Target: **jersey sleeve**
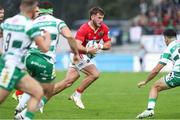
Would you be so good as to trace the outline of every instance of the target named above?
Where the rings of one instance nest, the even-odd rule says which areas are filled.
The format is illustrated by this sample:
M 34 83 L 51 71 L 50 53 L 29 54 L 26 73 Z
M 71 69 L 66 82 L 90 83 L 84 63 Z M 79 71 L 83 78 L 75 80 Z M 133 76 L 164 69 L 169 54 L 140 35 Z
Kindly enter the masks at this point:
M 61 33 L 61 29 L 68 26 L 66 24 L 64 21 L 60 20 L 58 22 L 58 29 L 59 33 Z
M 165 65 L 170 61 L 172 60 L 172 57 L 169 46 L 165 49 L 165 50 L 161 55 L 159 62 L 161 64 Z
M 104 31 L 103 41 L 106 42 L 111 40 L 111 38 L 109 36 L 109 28 L 108 27 L 104 27 L 104 29 L 105 33 Z
M 76 39 L 82 41 L 82 43 L 85 39 L 86 33 L 86 28 L 83 26 L 81 26 L 78 30 L 75 36 Z
M 42 36 L 42 32 L 39 27 L 34 27 L 36 26 L 32 24 L 28 26 L 27 25 L 26 34 L 32 39 L 38 36 Z

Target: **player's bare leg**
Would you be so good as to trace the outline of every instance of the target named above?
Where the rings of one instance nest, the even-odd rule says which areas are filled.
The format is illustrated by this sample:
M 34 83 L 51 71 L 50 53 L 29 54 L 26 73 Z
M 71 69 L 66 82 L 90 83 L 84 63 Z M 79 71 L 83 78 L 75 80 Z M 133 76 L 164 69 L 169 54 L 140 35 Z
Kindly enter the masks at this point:
M 36 107 L 36 110 L 40 110 L 41 113 L 43 113 L 43 107 L 47 102 L 48 100 L 46 99 L 50 97 L 48 96 L 51 96 L 52 93 L 54 88 L 54 84 L 52 83 L 41 83 L 42 89 L 43 87 L 44 95 L 39 103 Z M 30 99 L 30 95 L 26 93 L 25 92 L 22 96 L 22 97 L 19 102 L 16 108 L 16 111 L 21 112 L 26 108 L 26 104 L 29 99 Z
M 34 79 L 28 75 L 27 75 L 23 77 L 17 86 L 19 89 L 29 94 L 30 96 L 31 94 L 31 97 L 27 104 L 27 110 L 25 116 L 25 117 L 29 115 L 29 116 L 33 116 L 33 112 L 37 111 L 36 110 L 36 108 L 41 99 L 44 94 L 43 95 L 43 90 L 39 83 Z
M 71 67 L 70 67 L 67 72 L 65 77 L 62 81 L 55 83 L 55 86 L 53 95 L 57 94 L 64 90 L 64 89 L 69 87 L 80 77 L 79 73 L 75 68 Z
M 87 89 L 95 80 L 99 78 L 100 73 L 99 72 L 94 64 L 92 64 L 86 67 L 81 70 L 85 75 L 86 73 L 86 76 L 84 80 L 82 81 L 80 85 L 76 90 L 70 97 L 75 103 L 79 108 L 84 109 L 85 109 L 85 107 L 81 99 L 81 95 L 85 89 Z
M 78 88 L 79 90 L 83 92 L 86 88 L 90 86 L 93 82 L 99 78 L 100 72 L 99 72 L 94 64 L 90 65 L 82 69 L 82 72 L 86 74 L 87 75 Z
M 169 89 L 169 88 L 165 82 L 164 78 L 161 78 L 161 79 L 157 81 L 152 85 L 149 95 L 148 105 L 147 109 L 136 117 L 136 118 L 140 119 L 144 118 L 151 117 L 154 115 L 154 110 L 156 101 L 158 97 L 159 92 L 165 90 Z
M 57 84 L 41 84 L 43 88 L 45 96 L 43 96 L 42 100 L 40 102 L 37 107 L 37 109 L 40 109 L 40 112 L 43 113 L 43 107 L 46 102 L 53 96 L 64 90 L 66 88 L 71 86 L 79 77 L 80 76 L 78 71 L 74 68 L 70 68 L 67 73 L 65 79 L 61 81 L 56 83 Z M 22 99 L 20 99 L 20 101 L 16 108 L 19 111 L 23 114 L 26 110 L 22 110 L 27 106 L 25 105 L 28 100 L 29 100 L 30 96 L 29 94 L 25 93 L 24 93 L 22 97 Z
M 0 89 L 0 104 L 4 102 L 4 101 L 8 96 L 10 93 L 9 91 L 2 89 Z

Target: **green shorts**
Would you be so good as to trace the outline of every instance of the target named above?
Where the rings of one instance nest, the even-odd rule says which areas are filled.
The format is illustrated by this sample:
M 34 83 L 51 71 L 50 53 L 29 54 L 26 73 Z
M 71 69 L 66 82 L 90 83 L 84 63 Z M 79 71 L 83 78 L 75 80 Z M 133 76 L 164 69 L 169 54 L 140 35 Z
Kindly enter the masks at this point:
M 172 88 L 178 86 L 180 86 L 180 73 L 178 72 L 172 72 L 170 73 L 164 77 L 164 79 L 167 85 Z
M 29 53 L 25 59 L 25 62 L 27 70 L 30 75 L 37 80 L 42 83 L 48 83 L 55 79 L 56 76 L 55 71 L 55 66 L 51 61 L 50 63 L 50 58 L 42 55 L 43 54 L 33 53 Z
M 12 65 L 5 65 L 5 63 L 3 59 L 1 57 L 0 60 L 0 87 L 9 91 L 12 91 L 16 86 L 16 85 L 19 81 L 20 80 L 25 76 L 25 72 L 15 66 L 11 64 Z

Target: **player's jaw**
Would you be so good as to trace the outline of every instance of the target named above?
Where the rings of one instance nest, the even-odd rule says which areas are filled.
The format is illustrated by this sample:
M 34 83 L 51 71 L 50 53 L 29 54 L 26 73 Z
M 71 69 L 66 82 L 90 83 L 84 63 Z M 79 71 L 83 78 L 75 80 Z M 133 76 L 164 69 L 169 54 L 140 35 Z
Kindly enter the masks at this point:
M 92 20 L 94 26 L 97 28 L 101 26 L 102 22 L 98 22 L 94 20 Z
M 99 12 L 97 15 L 93 16 L 93 17 L 92 21 L 95 27 L 100 27 L 103 21 L 104 16 L 99 14 Z

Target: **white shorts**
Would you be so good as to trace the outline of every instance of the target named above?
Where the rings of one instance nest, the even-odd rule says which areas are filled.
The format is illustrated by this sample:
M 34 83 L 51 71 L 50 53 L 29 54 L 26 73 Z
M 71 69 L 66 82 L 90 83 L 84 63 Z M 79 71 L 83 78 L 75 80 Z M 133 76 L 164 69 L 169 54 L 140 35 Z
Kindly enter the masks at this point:
M 74 54 L 72 53 L 70 53 L 70 67 L 77 68 L 75 69 L 81 70 L 86 67 L 93 64 L 95 65 L 89 57 L 86 57 L 88 56 L 84 54 L 80 54 L 80 59 L 79 63 L 75 65 L 73 63 L 72 65 L 73 59 Z

